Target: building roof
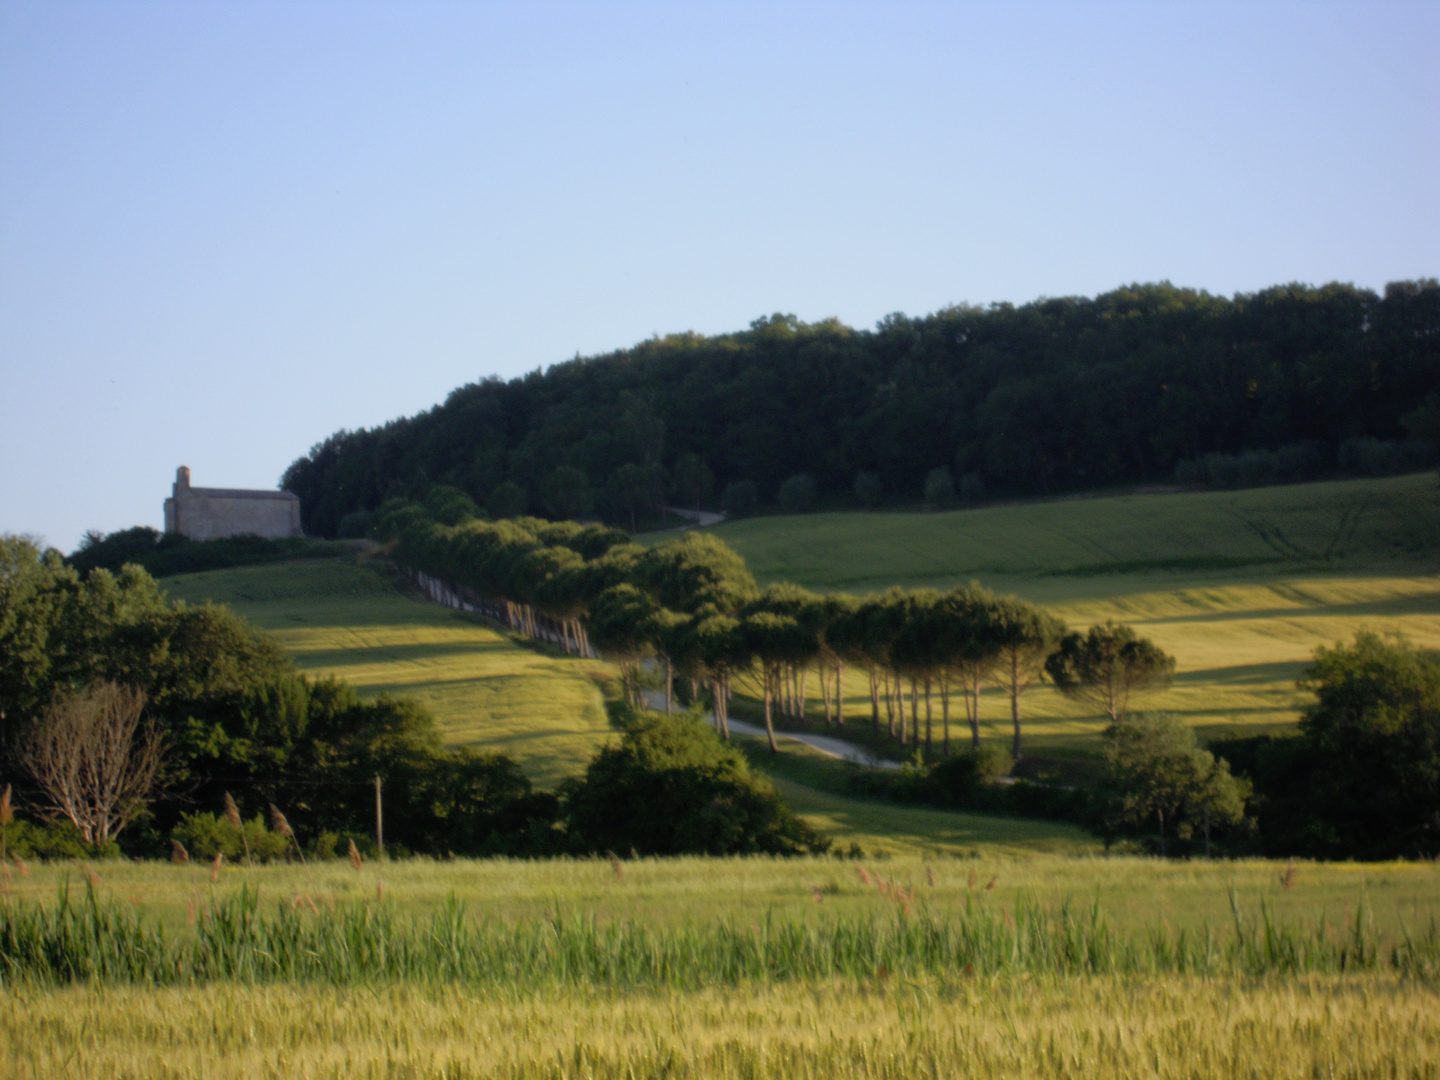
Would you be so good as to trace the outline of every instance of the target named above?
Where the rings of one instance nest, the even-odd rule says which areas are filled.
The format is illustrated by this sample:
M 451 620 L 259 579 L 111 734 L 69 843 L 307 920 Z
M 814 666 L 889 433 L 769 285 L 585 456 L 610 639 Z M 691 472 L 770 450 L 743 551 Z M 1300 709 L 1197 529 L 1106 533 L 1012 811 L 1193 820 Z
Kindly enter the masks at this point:
M 286 491 L 206 488 L 187 487 L 181 490 L 192 494 L 215 498 L 238 499 L 280 499 L 298 501 L 299 497 L 294 493 Z

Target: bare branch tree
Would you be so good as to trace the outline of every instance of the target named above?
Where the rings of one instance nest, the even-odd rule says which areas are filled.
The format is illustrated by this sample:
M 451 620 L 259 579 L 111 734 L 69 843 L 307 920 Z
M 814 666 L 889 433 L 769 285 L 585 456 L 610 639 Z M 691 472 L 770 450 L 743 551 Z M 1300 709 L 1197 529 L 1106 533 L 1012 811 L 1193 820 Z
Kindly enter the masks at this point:
M 57 812 L 72 820 L 89 844 L 111 841 L 142 809 L 153 788 L 166 746 L 153 723 L 141 723 L 147 698 L 139 689 L 104 682 L 58 697 L 35 730 L 23 753 L 24 763 Z

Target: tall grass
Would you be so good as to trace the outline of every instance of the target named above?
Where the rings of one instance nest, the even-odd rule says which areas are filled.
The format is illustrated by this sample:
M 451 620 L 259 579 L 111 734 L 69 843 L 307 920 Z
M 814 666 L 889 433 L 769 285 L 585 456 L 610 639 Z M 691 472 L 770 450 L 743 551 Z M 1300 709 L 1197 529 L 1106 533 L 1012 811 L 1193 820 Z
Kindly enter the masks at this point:
M 1433 986 L 1382 974 L 1213 980 L 1188 976 L 927 978 L 785 983 L 694 991 L 621 994 L 578 989 L 523 994 L 477 993 L 463 986 L 244 986 L 227 982 L 173 988 L 69 987 L 0 996 L 0 1076 L 167 1080 L 367 1080 L 503 1078 L 510 1080 L 616 1080 L 707 1078 L 758 1080 L 961 1077 L 977 1080 L 1023 1077 L 1041 1080 L 1204 1080 L 1209 1077 L 1308 1080 L 1324 1077 L 1430 1080 L 1440 1075 L 1440 1010 Z
M 19 901 L 0 907 L 0 979 L 6 982 L 172 985 L 227 980 L 248 984 L 286 982 L 355 985 L 382 982 L 452 983 L 497 987 L 587 986 L 689 990 L 707 986 L 896 976 L 1017 975 L 1268 975 L 1389 971 L 1428 980 L 1440 974 L 1440 925 L 1405 929 L 1402 941 L 1385 951 L 1362 899 L 1347 921 L 1333 927 L 1322 917 L 1313 927 L 1280 920 L 1265 902 L 1249 913 L 1232 896 L 1233 926 L 1171 929 L 1163 923 L 1124 932 L 1113 929 L 1097 902 L 1046 906 L 1029 899 L 1010 905 L 975 895 L 956 915 L 938 916 L 909 897 L 883 913 L 841 915 L 815 921 L 761 914 L 754 922 L 730 920 L 666 927 L 548 910 L 543 917 L 511 922 L 472 916 L 462 902 L 453 899 L 426 918 L 403 917 L 385 902 L 316 905 L 298 898 L 263 910 L 257 891 L 246 888 L 198 908 L 195 935 L 182 940 L 130 907 L 102 899 L 91 886 L 77 903 L 65 886 L 53 907 Z

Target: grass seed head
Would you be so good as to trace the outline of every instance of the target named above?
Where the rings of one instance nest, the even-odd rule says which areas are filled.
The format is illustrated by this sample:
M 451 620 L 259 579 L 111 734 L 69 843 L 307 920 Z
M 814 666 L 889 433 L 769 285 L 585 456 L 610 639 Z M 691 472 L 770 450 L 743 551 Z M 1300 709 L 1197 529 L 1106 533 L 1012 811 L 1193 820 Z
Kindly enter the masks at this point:
M 1297 872 L 1295 865 L 1291 862 L 1280 877 L 1280 882 L 1282 889 L 1288 890 L 1293 888 L 1296 880 Z
M 11 785 L 7 784 L 4 789 L 3 793 L 0 793 L 0 825 L 9 825 L 13 820 L 12 793 Z
M 348 846 L 348 857 L 351 865 L 357 871 L 361 870 L 362 862 L 362 857 L 353 839 L 350 838 Z
M 211 863 L 210 875 L 212 884 L 218 882 L 220 872 L 224 858 L 223 852 L 218 852 Z
M 872 883 L 871 876 L 863 866 L 857 866 L 856 869 L 862 885 L 869 887 Z
M 293 839 L 294 833 L 284 814 L 272 803 L 270 807 L 271 823 L 272 829 L 283 836 Z
M 170 861 L 175 864 L 184 865 L 190 862 L 188 852 L 182 843 L 177 839 L 172 839 Z
M 232 825 L 243 832 L 243 824 L 239 810 L 237 805 L 230 794 L 227 791 L 224 795 L 224 808 L 225 816 Z
M 22 878 L 30 876 L 30 871 L 27 863 L 20 856 L 12 854 L 12 858 L 16 866 L 19 873 Z
M 926 872 L 929 885 L 933 888 L 936 884 L 936 879 L 932 868 L 927 864 Z
M 984 887 L 987 892 L 993 891 L 998 883 L 998 875 L 991 878 Z

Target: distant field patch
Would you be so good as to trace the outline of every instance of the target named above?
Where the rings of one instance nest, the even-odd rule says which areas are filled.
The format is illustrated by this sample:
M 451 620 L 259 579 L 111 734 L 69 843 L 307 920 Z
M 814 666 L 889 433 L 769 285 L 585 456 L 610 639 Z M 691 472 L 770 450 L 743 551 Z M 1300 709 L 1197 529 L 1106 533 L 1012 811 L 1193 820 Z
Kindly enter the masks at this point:
M 383 692 L 417 697 L 432 711 L 447 742 L 456 745 L 476 745 L 509 753 L 544 788 L 580 771 L 611 734 L 599 690 L 590 675 L 604 670 L 604 665 L 547 655 L 517 644 L 499 632 L 446 608 L 405 596 L 386 575 L 372 567 L 347 560 L 282 564 L 185 575 L 167 579 L 163 587 L 177 600 L 222 602 L 276 636 L 305 671 L 338 675 L 369 696 Z
M 1178 658 L 1178 676 L 1171 690 L 1137 704 L 1182 715 L 1205 735 L 1274 729 L 1293 723 L 1303 700 L 1293 684 L 1316 647 L 1351 638 L 1359 628 L 1403 633 L 1421 644 L 1440 648 L 1440 483 L 1433 472 L 1387 479 L 1338 481 L 1239 491 L 1134 494 L 1069 499 L 933 513 L 835 513 L 754 518 L 724 524 L 713 531 L 741 552 L 760 582 L 791 581 L 819 591 L 876 592 L 892 586 L 946 588 L 971 580 L 1045 604 L 1076 628 L 1107 619 L 1131 623 Z M 1041 686 L 1024 698 L 1028 747 L 1047 754 L 1092 754 L 1103 719 Z M 982 708 L 984 738 L 1002 741 L 1008 737 L 1008 708 L 998 691 L 991 691 Z M 846 679 L 847 709 L 858 726 L 868 725 L 868 688 L 858 675 Z

